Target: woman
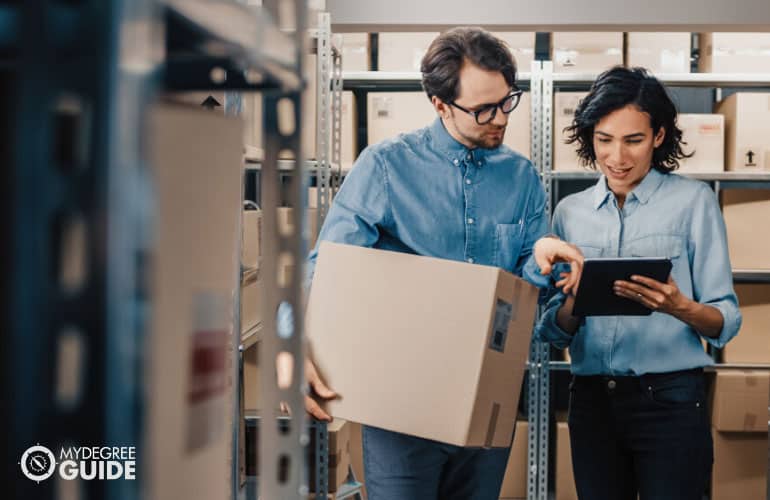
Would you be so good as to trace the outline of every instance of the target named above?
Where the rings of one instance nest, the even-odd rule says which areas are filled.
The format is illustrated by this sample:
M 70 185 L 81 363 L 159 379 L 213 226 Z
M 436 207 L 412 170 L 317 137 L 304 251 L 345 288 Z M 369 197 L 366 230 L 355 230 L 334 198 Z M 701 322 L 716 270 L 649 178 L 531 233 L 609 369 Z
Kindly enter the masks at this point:
M 682 149 L 682 134 L 676 125 L 677 110 L 661 83 L 642 69 L 615 68 L 600 75 L 578 108 L 569 131 L 569 143 L 576 143 L 581 161 L 604 174 L 595 186 L 561 200 L 554 213 L 553 230 L 560 238 L 576 243 L 587 257 L 667 257 L 674 265 L 666 283 L 639 276 L 615 283 L 614 293 L 652 308 L 651 316 L 572 317 L 574 297 L 559 293 L 550 299 L 536 333 L 540 339 L 571 351 L 573 380 L 571 384 L 569 422 L 574 473 L 578 495 L 583 500 L 650 500 L 701 500 L 713 460 L 703 367 L 713 363 L 701 344 L 702 339 L 720 348 L 737 333 L 742 321 L 733 287 L 724 223 L 714 192 L 704 183 L 672 174 L 685 154 Z

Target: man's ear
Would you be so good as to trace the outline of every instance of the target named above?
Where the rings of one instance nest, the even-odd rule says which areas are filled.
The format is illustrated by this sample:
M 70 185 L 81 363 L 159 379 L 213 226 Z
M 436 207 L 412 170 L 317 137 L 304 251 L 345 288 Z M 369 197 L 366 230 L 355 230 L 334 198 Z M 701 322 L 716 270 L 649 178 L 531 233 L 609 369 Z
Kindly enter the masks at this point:
M 438 115 L 444 118 L 448 118 L 451 112 L 448 105 L 441 100 L 441 99 L 436 96 L 432 96 L 431 101 Z

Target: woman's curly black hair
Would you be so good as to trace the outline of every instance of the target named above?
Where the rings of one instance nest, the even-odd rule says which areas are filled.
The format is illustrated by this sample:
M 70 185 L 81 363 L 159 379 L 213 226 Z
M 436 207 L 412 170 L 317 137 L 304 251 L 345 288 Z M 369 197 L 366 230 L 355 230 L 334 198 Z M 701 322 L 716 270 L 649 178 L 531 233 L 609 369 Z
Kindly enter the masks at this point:
M 567 144 L 577 143 L 579 147 L 577 151 L 581 164 L 596 169 L 596 156 L 593 145 L 594 126 L 605 116 L 628 105 L 635 105 L 640 111 L 649 114 L 653 133 L 657 134 L 661 127 L 665 129 L 665 136 L 661 145 L 653 150 L 652 167 L 663 173 L 670 173 L 678 168 L 680 159 L 692 157 L 693 153 L 686 154 L 682 149 L 682 131 L 676 126 L 677 110 L 664 86 L 644 68 L 634 68 L 614 67 L 600 75 L 592 85 L 588 94 L 577 107 L 571 126 L 564 129 L 568 134 Z

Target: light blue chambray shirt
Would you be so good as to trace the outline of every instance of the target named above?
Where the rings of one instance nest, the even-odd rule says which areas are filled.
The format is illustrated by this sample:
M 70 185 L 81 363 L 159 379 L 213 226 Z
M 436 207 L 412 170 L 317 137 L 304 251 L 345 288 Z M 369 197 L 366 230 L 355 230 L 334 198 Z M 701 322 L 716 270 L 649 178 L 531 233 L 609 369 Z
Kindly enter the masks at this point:
M 337 194 L 321 229 L 316 247 L 311 251 L 307 267 L 308 281 L 313 272 L 319 244 L 323 240 L 499 267 L 520 276 L 541 287 L 547 286 L 550 277 L 541 275 L 532 255 L 532 246 L 548 229 L 544 192 L 538 174 L 530 161 L 503 145 L 494 149 L 468 149 L 449 135 L 438 117 L 431 125 L 366 148 L 361 154 Z
M 573 337 L 557 327 L 555 316 L 565 297 L 560 291 L 553 295 L 536 329 L 536 337 L 559 347 L 569 347 L 573 373 L 580 375 L 639 375 L 689 369 L 714 364 L 701 345 L 701 337 L 716 347 L 723 347 L 740 330 L 741 318 L 733 285 L 724 223 L 715 194 L 705 183 L 673 174 L 665 174 L 652 170 L 627 197 L 623 209 L 619 211 L 616 198 L 608 188 L 603 175 L 593 188 L 567 197 L 559 203 L 554 213 L 553 230 L 559 236 L 578 245 L 587 257 L 668 257 L 673 261 L 672 276 L 683 294 L 697 302 L 718 308 L 725 321 L 718 338 L 705 337 L 683 322 L 667 314 L 653 312 L 651 316 L 588 317 Z

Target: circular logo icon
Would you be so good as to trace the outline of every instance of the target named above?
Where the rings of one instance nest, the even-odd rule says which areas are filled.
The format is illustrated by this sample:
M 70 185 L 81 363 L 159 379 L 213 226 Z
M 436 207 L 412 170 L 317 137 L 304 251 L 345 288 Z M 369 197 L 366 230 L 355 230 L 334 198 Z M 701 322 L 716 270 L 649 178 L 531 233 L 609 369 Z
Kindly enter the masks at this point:
M 27 449 L 22 456 L 20 464 L 22 471 L 26 477 L 38 483 L 48 478 L 54 473 L 56 465 L 54 454 L 47 448 L 38 444 Z

